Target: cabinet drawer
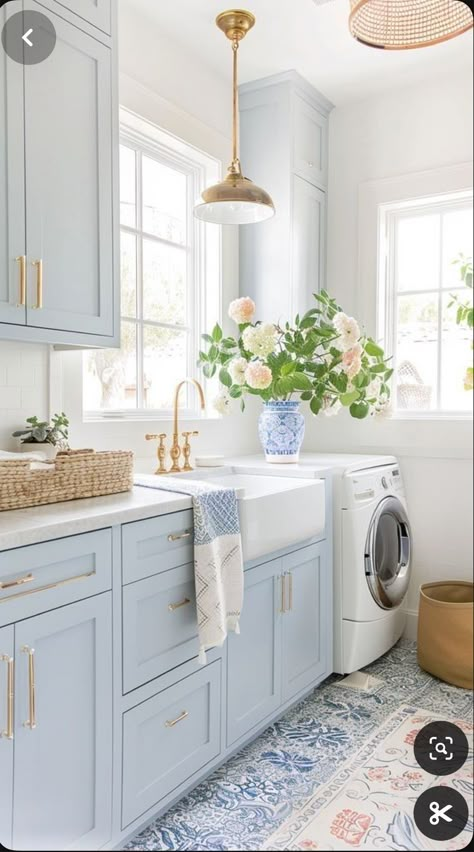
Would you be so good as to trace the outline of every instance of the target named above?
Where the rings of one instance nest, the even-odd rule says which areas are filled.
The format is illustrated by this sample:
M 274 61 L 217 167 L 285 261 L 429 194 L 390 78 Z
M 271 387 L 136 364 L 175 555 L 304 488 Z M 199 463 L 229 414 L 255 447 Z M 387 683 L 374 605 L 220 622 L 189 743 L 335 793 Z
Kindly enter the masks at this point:
M 122 530 L 123 584 L 127 584 L 193 561 L 193 513 L 191 509 L 159 517 L 123 525 Z
M 0 552 L 0 626 L 100 593 L 111 588 L 112 558 L 111 529 L 106 529 L 6 551 Z
M 194 569 L 193 562 L 123 587 L 123 691 L 126 693 L 190 659 L 198 654 L 198 636 L 195 594 Z
M 125 713 L 123 717 L 123 777 L 122 824 L 124 828 L 180 785 L 220 753 L 220 696 L 221 662 L 216 661 Z
M 295 95 L 295 123 L 294 146 L 294 170 L 303 177 L 319 186 L 325 186 L 327 182 L 326 165 L 326 128 L 327 120 L 315 109 L 300 96 Z

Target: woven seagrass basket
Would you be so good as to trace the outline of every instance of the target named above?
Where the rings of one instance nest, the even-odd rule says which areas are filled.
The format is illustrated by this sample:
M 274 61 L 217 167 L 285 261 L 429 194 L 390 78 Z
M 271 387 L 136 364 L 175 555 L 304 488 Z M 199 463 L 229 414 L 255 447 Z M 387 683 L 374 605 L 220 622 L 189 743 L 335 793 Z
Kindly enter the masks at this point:
M 133 487 L 133 453 L 129 451 L 118 451 L 96 452 L 92 450 L 71 450 L 58 453 L 55 460 L 48 463 L 48 468 L 33 469 L 29 460 L 0 460 L 0 511 L 23 508 L 84 498 L 108 495 L 128 491 Z

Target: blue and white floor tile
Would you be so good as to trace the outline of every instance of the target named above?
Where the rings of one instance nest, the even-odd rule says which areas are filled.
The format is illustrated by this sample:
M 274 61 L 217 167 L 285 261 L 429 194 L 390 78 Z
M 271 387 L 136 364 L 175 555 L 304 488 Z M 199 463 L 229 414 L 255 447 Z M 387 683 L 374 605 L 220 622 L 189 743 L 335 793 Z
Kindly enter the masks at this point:
M 411 703 L 426 710 L 438 712 L 441 718 L 455 717 L 470 720 L 472 715 L 472 693 L 440 682 L 418 668 L 415 645 L 402 640 L 393 650 L 366 669 L 381 682 L 366 692 L 336 685 L 341 678 L 333 676 L 301 703 L 270 727 L 256 740 L 247 746 L 161 818 L 150 825 L 126 846 L 126 850 L 258 850 L 295 808 L 301 807 L 317 788 L 329 779 L 339 767 L 360 748 L 361 742 L 371 736 L 390 714 L 402 704 Z

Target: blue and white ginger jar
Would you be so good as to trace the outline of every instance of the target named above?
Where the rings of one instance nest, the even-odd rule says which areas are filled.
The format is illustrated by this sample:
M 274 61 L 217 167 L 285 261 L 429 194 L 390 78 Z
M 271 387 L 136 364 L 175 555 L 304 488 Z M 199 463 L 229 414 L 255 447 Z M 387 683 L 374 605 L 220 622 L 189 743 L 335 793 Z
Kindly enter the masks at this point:
M 264 409 L 259 418 L 258 429 L 259 437 L 265 453 L 266 461 L 272 463 L 294 463 L 298 461 L 300 449 L 303 442 L 305 430 L 305 420 L 299 410 L 300 402 L 289 401 L 271 401 L 264 404 Z

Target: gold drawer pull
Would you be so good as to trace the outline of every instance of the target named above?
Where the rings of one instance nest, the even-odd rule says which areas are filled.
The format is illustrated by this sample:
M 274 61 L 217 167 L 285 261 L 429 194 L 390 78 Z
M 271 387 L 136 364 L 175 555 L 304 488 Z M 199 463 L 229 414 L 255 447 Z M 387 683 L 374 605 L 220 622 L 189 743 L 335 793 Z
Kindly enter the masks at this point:
M 187 718 L 189 714 L 188 711 L 182 711 L 182 713 L 177 718 L 173 720 L 169 720 L 165 722 L 165 726 L 168 728 L 174 727 L 176 724 L 182 721 L 186 718 Z
M 16 262 L 20 263 L 19 264 L 19 301 L 16 307 L 25 307 L 26 303 L 26 256 L 22 255 L 15 258 Z
M 291 572 L 289 574 L 289 611 L 293 611 L 293 576 Z
M 174 542 L 180 540 L 189 538 L 192 536 L 193 532 L 192 530 L 187 530 L 181 533 L 173 534 L 168 535 L 168 541 L 170 542 Z
M 23 726 L 33 730 L 37 727 L 36 718 L 36 695 L 35 672 L 35 650 L 27 645 L 21 647 L 21 652 L 28 655 L 28 675 L 29 709 L 29 718 L 23 724 Z
M 184 598 L 183 600 L 177 603 L 172 603 L 168 605 L 168 608 L 169 612 L 173 612 L 180 608 L 185 606 L 191 602 L 189 598 Z
M 14 659 L 8 655 L 0 655 L 0 661 L 7 663 L 7 725 L 6 730 L 2 732 L 0 730 L 0 738 L 4 738 L 12 740 L 14 736 L 13 731 L 14 686 Z
M 97 571 L 93 570 L 93 571 L 54 582 L 41 587 L 25 591 L 0 599 L 0 603 L 14 600 L 21 597 L 51 590 L 76 582 L 87 579 L 95 575 Z
M 285 588 L 286 574 L 284 574 L 280 576 L 281 590 L 281 602 L 280 613 L 284 614 L 286 612 L 285 599 Z
M 35 580 L 35 577 L 30 573 L 25 576 L 16 580 L 7 582 L 0 582 L 0 590 L 4 590 L 12 588 L 26 584 Z
M 39 310 L 43 308 L 43 262 L 41 259 L 32 262 L 32 264 L 36 269 L 36 305 L 32 307 L 36 310 Z

